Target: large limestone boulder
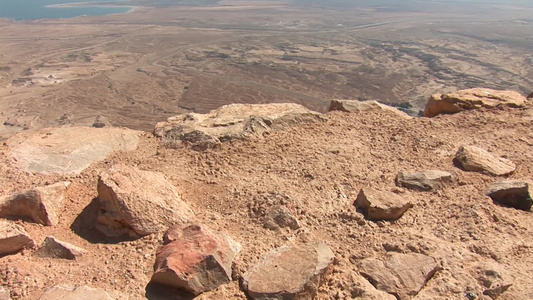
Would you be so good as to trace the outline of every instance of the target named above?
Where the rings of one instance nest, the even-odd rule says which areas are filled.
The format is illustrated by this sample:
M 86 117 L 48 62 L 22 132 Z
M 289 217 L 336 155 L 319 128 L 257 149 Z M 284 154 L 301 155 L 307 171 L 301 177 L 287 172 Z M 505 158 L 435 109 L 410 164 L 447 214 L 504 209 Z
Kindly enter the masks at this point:
M 231 282 L 232 278 L 232 268 L 233 260 L 241 249 L 240 245 L 229 237 L 225 235 L 215 233 L 204 226 L 192 225 L 183 229 L 181 235 L 178 235 L 173 232 L 165 234 L 165 238 L 169 243 L 163 246 L 158 250 L 154 267 L 154 272 L 151 281 L 185 290 L 193 294 L 197 295 L 204 292 L 213 290 L 222 285 Z M 170 231 L 177 230 L 171 228 Z
M 86 286 L 57 285 L 45 291 L 45 293 L 38 300 L 59 300 L 57 299 L 66 300 L 113 300 L 106 291 L 99 289 L 93 288 Z
M 44 241 L 40 248 L 35 252 L 35 255 L 41 257 L 60 258 L 72 260 L 78 259 L 86 253 L 86 250 L 66 242 L 59 240 L 52 236 L 47 236 Z
M 12 137 L 6 142 L 9 147 L 9 153 L 16 160 L 23 171 L 44 174 L 59 174 L 63 175 L 78 174 L 93 163 L 105 159 L 110 153 L 118 151 L 127 151 L 136 149 L 138 142 L 138 132 L 129 129 L 113 128 L 69 127 L 71 128 L 53 128 L 45 129 L 35 132 L 22 132 Z
M 0 220 L 0 257 L 9 254 L 15 253 L 25 248 L 31 248 L 35 245 L 33 240 L 25 231 L 22 227 L 14 223 L 8 221 Z
M 353 112 L 360 112 L 373 110 L 377 110 L 388 111 L 393 113 L 403 118 L 410 119 L 410 116 L 394 107 L 389 106 L 381 103 L 375 100 L 360 101 L 356 100 L 336 100 L 331 101 L 328 111 L 332 111 Z
M 334 259 L 334 255 L 328 246 L 323 243 L 310 243 L 302 245 L 283 246 L 267 253 L 264 257 L 243 275 L 243 287 L 250 298 L 258 300 L 285 300 L 312 299 L 316 293 L 323 279 Z
M 375 258 L 369 258 L 365 259 L 359 263 L 359 272 L 364 276 L 378 289 L 394 295 L 401 300 L 409 299 L 417 294 L 423 288 L 426 283 L 438 270 L 438 265 L 434 258 L 422 254 L 414 253 L 407 254 L 399 253 L 393 253 L 384 260 L 380 260 Z
M 525 97 L 518 93 L 513 91 L 502 91 L 480 88 L 472 88 L 474 89 L 461 90 L 454 93 L 446 94 L 436 94 L 431 96 L 425 108 L 424 115 L 426 117 L 433 117 L 440 114 L 451 114 L 466 110 L 481 108 L 493 108 L 501 106 L 518 107 L 522 107 L 526 104 L 527 100 Z
M 396 178 L 396 184 L 399 186 L 404 187 L 415 190 L 424 191 L 434 191 L 439 189 L 446 185 L 455 181 L 454 175 L 449 172 L 438 170 L 426 170 L 428 171 L 409 173 L 403 171 L 399 172 Z
M 501 204 L 523 210 L 530 211 L 533 204 L 533 183 L 524 181 L 512 180 L 506 180 L 497 182 L 489 186 L 485 194 L 490 197 L 494 201 Z
M 154 130 L 155 135 L 162 138 L 162 142 L 170 146 L 189 145 L 198 150 L 204 150 L 213 147 L 221 142 L 233 139 L 240 139 L 250 135 L 257 135 L 267 131 L 282 130 L 297 124 L 321 121 L 326 119 L 319 113 L 311 111 L 298 104 L 285 103 L 283 104 L 233 104 L 224 106 L 205 114 L 190 113 L 169 118 L 166 122 L 157 123 Z
M 5 217 L 27 219 L 32 220 L 33 222 L 48 226 L 57 225 L 59 221 L 59 214 L 63 208 L 63 204 L 65 197 L 65 193 L 71 182 L 60 182 L 55 184 L 43 187 L 37 187 L 19 192 L 9 196 L 0 197 L 0 217 Z
M 127 236 L 136 238 L 164 230 L 169 226 L 176 223 L 186 223 L 194 219 L 194 214 L 188 205 L 182 201 L 175 186 L 170 183 L 162 173 L 147 171 L 143 171 L 133 167 L 122 165 L 116 165 L 100 175 L 97 188 L 98 192 L 99 213 L 97 219 L 96 228 L 107 236 L 112 237 Z
M 456 154 L 455 159 L 462 166 L 465 171 L 470 171 L 487 173 L 496 176 L 503 176 L 508 175 L 514 172 L 517 166 L 510 160 L 500 157 L 496 157 L 487 151 L 478 147 L 472 146 L 461 146 Z
M 354 203 L 357 208 L 362 210 L 368 219 L 377 221 L 380 220 L 395 220 L 401 217 L 412 206 L 411 202 L 392 192 L 380 191 L 369 188 L 362 188 L 359 193 Z

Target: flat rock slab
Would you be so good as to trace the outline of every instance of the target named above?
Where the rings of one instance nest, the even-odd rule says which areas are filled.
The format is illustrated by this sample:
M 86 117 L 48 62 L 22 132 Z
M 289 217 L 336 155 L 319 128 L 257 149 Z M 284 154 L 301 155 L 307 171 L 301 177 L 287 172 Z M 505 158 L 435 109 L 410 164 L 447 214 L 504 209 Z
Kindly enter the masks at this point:
M 45 129 L 35 132 L 22 132 L 7 140 L 10 155 L 17 161 L 21 170 L 28 172 L 46 174 L 59 174 L 63 175 L 78 174 L 93 163 L 104 159 L 113 152 L 133 150 L 137 148 L 138 140 L 138 132 L 128 129 L 114 128 L 70 127 L 68 128 L 55 128 Z
M 410 173 L 404 172 L 399 172 L 396 178 L 396 184 L 399 186 L 404 187 L 415 190 L 424 191 L 434 191 L 439 189 L 445 186 L 446 184 L 453 183 L 455 179 L 452 173 L 444 171 L 438 170 L 426 170 L 428 171 Z
M 392 192 L 379 191 L 369 188 L 362 188 L 359 193 L 354 203 L 357 208 L 362 210 L 368 219 L 377 221 L 380 220 L 395 220 L 401 217 L 412 206 L 411 202 Z
M 436 94 L 431 96 L 425 108 L 424 115 L 426 117 L 433 117 L 440 114 L 451 114 L 466 110 L 482 108 L 494 108 L 499 106 L 520 107 L 525 106 L 527 99 L 519 93 L 506 90 L 502 91 L 480 88 L 475 88 L 473 89 L 461 90 L 454 93 L 446 94 Z
M 57 299 L 66 300 L 114 300 L 104 290 L 93 288 L 86 286 L 77 286 L 63 285 L 56 285 L 45 292 L 38 300 L 59 300 Z
M 6 217 L 18 219 L 28 219 L 36 223 L 49 226 L 57 225 L 59 221 L 59 216 L 64 204 L 65 193 L 71 182 L 60 182 L 55 184 L 42 187 L 37 187 L 19 192 L 9 196 L 0 197 L 0 217 Z
M 170 228 L 170 233 L 165 234 L 165 240 L 169 242 L 158 250 L 154 267 L 154 272 L 151 281 L 185 290 L 193 294 L 197 295 L 204 292 L 213 290 L 222 285 L 231 282 L 232 278 L 232 265 L 234 259 L 241 249 L 240 245 L 229 237 L 225 235 L 213 232 L 204 226 L 192 225 L 185 228 L 179 236 L 175 234 L 176 228 Z
M 323 279 L 334 259 L 334 255 L 328 246 L 323 243 L 312 243 L 303 245 L 283 246 L 269 252 L 257 263 L 243 275 L 243 285 L 246 292 L 251 299 L 269 300 L 312 299 L 316 293 Z
M 155 125 L 154 134 L 162 139 L 163 144 L 174 147 L 182 145 L 189 145 L 196 150 L 203 150 L 211 148 L 222 142 L 234 139 L 241 139 L 247 136 L 261 134 L 266 131 L 273 131 L 286 129 L 297 124 L 324 121 L 325 119 L 320 113 L 314 112 L 298 104 L 286 103 L 282 104 L 234 104 L 223 106 L 206 114 L 191 113 L 172 117 Z
M 47 236 L 42 245 L 35 253 L 36 256 L 43 257 L 60 258 L 74 260 L 80 258 L 86 251 L 83 249 L 66 242 L 59 240 L 52 236 Z
M 361 112 L 365 111 L 376 110 L 389 111 L 403 118 L 407 119 L 411 119 L 412 117 L 394 107 L 389 106 L 378 102 L 379 101 L 373 100 L 362 101 L 354 100 L 336 100 L 331 101 L 328 111 L 340 111 L 353 113 L 354 112 Z
M 494 201 L 501 204 L 523 210 L 530 211 L 533 204 L 533 183 L 524 181 L 511 180 L 507 180 L 494 183 L 487 188 L 486 195 L 490 197 Z
M 194 213 L 186 203 L 182 201 L 177 189 L 165 177 L 162 173 L 147 171 L 143 171 L 133 167 L 122 165 L 115 165 L 106 172 L 100 175 L 97 186 L 99 211 L 97 221 L 96 228 L 108 237 L 115 237 L 126 236 L 137 238 L 153 233 L 165 230 L 169 226 L 176 223 L 185 224 L 194 218 Z
M 409 254 L 396 253 L 389 255 L 386 260 L 379 260 L 375 258 L 369 258 L 360 262 L 359 267 L 359 272 L 365 277 L 378 289 L 394 295 L 401 300 L 410 299 L 411 296 L 415 296 L 424 286 L 429 279 L 435 274 L 438 269 L 438 265 L 434 258 L 421 254 L 413 253 Z
M 475 146 L 461 146 L 457 152 L 455 157 L 455 161 L 459 162 L 463 169 L 467 171 L 472 171 L 485 173 L 497 176 L 503 176 L 511 174 L 515 171 L 516 165 L 511 161 L 507 159 L 495 156 L 485 150 Z
M 12 222 L 0 220 L 0 257 L 6 255 L 15 253 L 25 248 L 32 248 L 35 244 L 32 238 L 25 232 L 24 228 Z

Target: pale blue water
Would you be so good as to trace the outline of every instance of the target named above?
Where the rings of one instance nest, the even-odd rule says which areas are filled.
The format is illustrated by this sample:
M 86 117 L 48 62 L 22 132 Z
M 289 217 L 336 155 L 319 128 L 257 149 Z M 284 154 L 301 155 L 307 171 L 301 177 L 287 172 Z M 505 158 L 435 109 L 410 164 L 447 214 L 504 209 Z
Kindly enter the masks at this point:
M 48 19 L 53 19 L 68 18 L 86 15 L 89 16 L 94 16 L 121 13 L 127 13 L 132 7 L 113 7 L 95 6 L 73 7 L 45 7 L 49 5 L 70 3 L 77 2 L 110 3 L 120 1 L 108 0 L 0 0 L 0 18 L 7 18 L 17 20 Z

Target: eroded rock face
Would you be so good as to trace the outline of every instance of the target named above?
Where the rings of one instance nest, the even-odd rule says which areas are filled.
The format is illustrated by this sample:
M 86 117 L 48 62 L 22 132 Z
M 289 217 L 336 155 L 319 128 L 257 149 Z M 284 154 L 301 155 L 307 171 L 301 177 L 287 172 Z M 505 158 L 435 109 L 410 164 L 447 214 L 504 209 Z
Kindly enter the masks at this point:
M 410 119 L 411 117 L 405 113 L 395 108 L 378 102 L 374 100 L 361 101 L 355 100 L 332 100 L 328 111 L 358 112 L 373 110 L 380 110 L 389 111 L 394 113 L 403 118 Z
M 515 171 L 516 165 L 511 161 L 507 159 L 499 157 L 496 157 L 487 151 L 478 147 L 472 146 L 461 146 L 455 156 L 456 161 L 460 163 L 464 170 L 469 171 L 482 172 L 497 176 L 503 176 L 511 174 Z
M 504 181 L 496 182 L 488 187 L 486 194 L 488 196 L 494 201 L 501 204 L 523 210 L 530 211 L 533 204 L 533 183 L 524 181 L 510 180 L 506 180 Z
M 436 94 L 431 96 L 425 108 L 424 115 L 426 117 L 433 117 L 440 114 L 451 114 L 466 110 L 481 108 L 494 108 L 500 106 L 519 107 L 523 107 L 527 100 L 525 97 L 514 91 L 501 91 L 489 89 L 477 88 L 472 89 L 461 90 L 454 93 L 446 94 Z
M 0 220 L 0 257 L 6 255 L 15 253 L 23 249 L 27 248 L 31 248 L 35 245 L 33 240 L 26 232 L 22 227 L 14 223 L 8 221 Z
M 175 234 L 176 228 L 170 228 L 174 232 L 165 234 L 166 239 L 169 243 L 163 246 L 158 250 L 153 275 L 151 281 L 183 289 L 197 295 L 203 292 L 214 290 L 221 285 L 229 283 L 232 279 L 232 267 L 233 261 L 241 248 L 240 244 L 234 241 L 229 237 L 224 235 L 215 233 L 204 226 L 192 225 L 183 229 L 182 233 L 179 237 Z
M 66 300 L 114 300 L 104 290 L 93 288 L 86 286 L 57 285 L 45 291 L 45 293 L 38 300 L 59 300 L 57 299 Z
M 133 167 L 122 165 L 116 165 L 98 177 L 98 193 L 99 213 L 97 220 L 96 228 L 107 236 L 112 237 L 127 236 L 136 238 L 160 231 L 175 223 L 186 223 L 194 218 L 194 214 L 188 205 L 181 200 L 177 190 L 165 177 L 162 173 L 147 171 L 142 171 Z
M 404 172 L 399 172 L 396 179 L 396 184 L 399 186 L 404 187 L 415 190 L 424 191 L 433 191 L 437 190 L 441 188 L 445 185 L 449 183 L 453 183 L 455 179 L 452 173 L 444 171 L 438 170 L 426 170 L 428 171 L 410 173 Z
M 137 148 L 138 140 L 138 132 L 128 129 L 110 128 L 70 127 L 68 128 L 50 128 L 35 132 L 23 132 L 14 136 L 7 141 L 10 155 L 18 161 L 20 169 L 27 172 L 46 174 L 59 174 L 63 175 L 78 174 L 93 163 L 105 159 L 111 152 L 133 150 Z
M 77 259 L 87 252 L 83 249 L 66 242 L 59 240 L 52 236 L 47 236 L 42 245 L 35 253 L 35 255 L 42 257 L 60 258 L 73 260 Z
M 401 217 L 412 205 L 409 201 L 394 193 L 390 192 L 374 190 L 370 188 L 362 188 L 359 193 L 354 203 L 355 206 L 363 211 L 368 219 L 373 220 L 395 220 Z
M 421 254 L 413 253 L 409 254 L 393 253 L 385 260 L 381 260 L 374 258 L 365 259 L 359 263 L 359 272 L 364 276 L 378 289 L 397 296 L 401 300 L 410 299 L 410 297 L 416 295 L 423 288 L 426 283 L 438 270 L 438 266 L 434 258 Z
M 248 296 L 254 299 L 269 300 L 312 299 L 316 293 L 327 271 L 334 259 L 334 254 L 325 243 L 310 243 L 305 245 L 283 246 L 269 252 L 257 263 L 243 275 L 243 285 Z
M 235 104 L 227 105 L 206 114 L 199 114 L 193 113 L 172 117 L 163 122 L 156 124 L 154 131 L 155 135 L 162 138 L 162 142 L 168 146 L 177 147 L 181 145 L 189 145 L 195 149 L 200 150 L 211 148 L 222 142 L 234 139 L 240 139 L 250 135 L 257 135 L 267 131 L 282 130 L 297 124 L 321 121 L 326 119 L 319 113 L 311 111 L 300 105 L 284 103 L 282 104 Z
M 55 184 L 43 187 L 38 187 L 22 191 L 18 193 L 0 198 L 0 217 L 5 217 L 27 219 L 32 220 L 33 222 L 49 226 L 57 225 L 59 221 L 59 214 L 63 208 L 63 204 L 65 197 L 65 193 L 71 182 L 60 182 Z

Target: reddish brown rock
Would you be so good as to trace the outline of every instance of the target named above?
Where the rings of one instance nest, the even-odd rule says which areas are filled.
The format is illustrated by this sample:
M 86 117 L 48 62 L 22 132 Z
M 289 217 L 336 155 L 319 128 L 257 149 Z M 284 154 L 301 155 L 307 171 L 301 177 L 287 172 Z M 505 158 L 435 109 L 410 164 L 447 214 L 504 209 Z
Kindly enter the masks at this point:
M 322 243 L 311 243 L 298 246 L 283 246 L 267 253 L 264 257 L 243 275 L 243 287 L 250 298 L 263 300 L 274 299 L 286 300 L 312 299 L 323 281 L 323 279 L 334 259 L 334 255 L 328 246 Z
M 12 195 L 0 198 L 0 217 L 6 217 L 18 219 L 28 219 L 40 224 L 51 226 L 59 223 L 59 215 L 62 209 L 66 190 L 71 182 L 60 182 L 55 184 L 43 187 L 38 187 L 22 191 Z
M 426 283 L 438 270 L 438 266 L 434 258 L 421 254 L 413 253 L 409 254 L 393 253 L 384 261 L 373 258 L 366 259 L 360 262 L 359 267 L 359 272 L 365 277 L 378 289 L 394 295 L 401 300 L 409 299 L 417 294 L 423 288 Z
M 42 245 L 34 254 L 41 257 L 47 257 L 68 259 L 73 260 L 77 259 L 83 255 L 86 251 L 83 249 L 66 242 L 61 241 L 52 236 L 47 236 Z
M 57 300 L 59 299 L 64 300 L 114 300 L 104 290 L 93 288 L 86 286 L 57 285 L 45 291 L 45 293 L 38 300 Z
M 229 283 L 232 279 L 231 277 L 233 260 L 240 250 L 242 246 L 229 237 L 221 234 L 217 234 L 211 231 L 207 227 L 196 225 L 192 225 L 183 229 L 181 236 L 172 235 L 173 237 L 169 243 L 163 246 L 158 250 L 153 275 L 151 281 L 185 290 L 196 295 L 208 291 L 216 289 L 218 286 Z M 176 227 L 171 230 L 175 231 Z
M 328 111 L 358 112 L 373 110 L 378 110 L 391 112 L 403 118 L 407 119 L 411 119 L 412 117 L 394 107 L 389 106 L 381 103 L 375 100 L 360 101 L 356 100 L 332 100 L 329 107 Z
M 441 188 L 445 185 L 449 183 L 453 183 L 455 180 L 454 176 L 449 172 L 438 170 L 427 170 L 427 171 L 411 173 L 403 172 L 399 172 L 396 178 L 396 184 L 399 186 L 404 187 L 415 190 L 424 191 L 434 191 Z
M 433 117 L 440 114 L 451 114 L 466 110 L 481 108 L 494 108 L 500 106 L 519 107 L 523 107 L 527 101 L 525 97 L 514 91 L 501 91 L 489 89 L 477 88 L 472 89 L 461 90 L 454 93 L 446 94 L 436 94 L 431 96 L 425 108 L 424 115 L 426 117 Z
M 504 181 L 496 182 L 488 187 L 486 194 L 488 196 L 494 201 L 501 204 L 523 210 L 530 211 L 533 204 L 533 183 L 524 181 L 510 180 L 506 180 Z
M 395 220 L 401 217 L 412 205 L 409 201 L 394 193 L 374 190 L 370 188 L 362 188 L 359 193 L 354 203 L 355 206 L 363 211 L 368 219 L 373 220 Z
M 299 222 L 289 209 L 284 206 L 275 206 L 268 211 L 266 218 L 264 222 L 264 227 L 272 230 L 276 230 L 287 227 L 293 230 L 300 228 Z
M 528 101 L 529 100 L 533 99 L 533 92 L 531 92 L 527 97 Z
M 0 257 L 6 255 L 15 253 L 25 248 L 31 248 L 35 246 L 34 242 L 30 236 L 25 232 L 24 228 L 12 222 L 0 220 Z
M 455 156 L 456 161 L 460 163 L 464 170 L 469 171 L 482 172 L 497 176 L 503 176 L 511 174 L 515 171 L 516 165 L 510 160 L 503 158 L 494 156 L 485 150 L 474 146 L 461 146 Z
M 100 176 L 98 182 L 98 192 L 99 214 L 97 220 L 96 228 L 108 237 L 128 236 L 136 238 L 163 230 L 172 224 L 178 223 L 185 224 L 194 218 L 194 214 L 188 205 L 181 200 L 177 190 L 165 177 L 162 173 L 147 171 L 142 171 L 136 168 L 123 165 L 116 165 Z

